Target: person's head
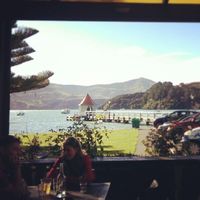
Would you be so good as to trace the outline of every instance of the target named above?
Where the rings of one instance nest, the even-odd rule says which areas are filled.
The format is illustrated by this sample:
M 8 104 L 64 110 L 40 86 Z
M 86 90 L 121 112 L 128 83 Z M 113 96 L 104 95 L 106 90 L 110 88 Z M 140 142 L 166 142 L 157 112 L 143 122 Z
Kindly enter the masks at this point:
M 20 141 L 16 137 L 9 135 L 5 136 L 0 138 L 0 156 L 5 159 L 12 163 L 13 164 L 19 164 L 20 157 L 21 153 Z
M 74 158 L 77 154 L 80 155 L 82 154 L 82 151 L 80 142 L 74 137 L 68 137 L 65 141 L 63 145 L 63 152 L 65 157 L 66 155 L 66 158 L 70 160 Z

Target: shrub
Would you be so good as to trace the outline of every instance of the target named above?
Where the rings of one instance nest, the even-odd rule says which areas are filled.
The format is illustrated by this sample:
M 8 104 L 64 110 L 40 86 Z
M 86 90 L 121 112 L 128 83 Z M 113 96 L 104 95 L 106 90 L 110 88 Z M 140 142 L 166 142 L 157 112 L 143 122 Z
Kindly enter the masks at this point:
M 180 127 L 175 127 L 177 128 L 169 129 L 157 129 L 155 128 L 151 129 L 148 135 L 144 141 L 143 142 L 146 148 L 146 152 L 150 155 L 157 156 L 163 156 L 182 155 L 186 155 L 186 151 L 183 147 L 183 143 L 181 141 L 183 134 L 183 129 Z
M 22 159 L 27 160 L 32 160 L 37 158 L 41 149 L 41 145 L 40 147 L 41 142 L 39 138 L 39 135 L 37 134 L 32 137 L 34 138 L 29 137 L 29 135 L 28 134 L 25 134 L 21 135 L 21 137 L 15 136 L 19 138 L 22 143 Z
M 151 130 L 146 138 L 143 142 L 146 148 L 146 152 L 150 155 L 157 156 L 175 156 L 179 155 L 183 156 L 198 155 L 200 154 L 200 146 L 198 141 L 196 140 L 183 142 L 182 139 L 184 135 L 184 129 L 181 127 L 173 127 L 175 128 L 167 129 L 154 129 L 156 128 L 151 129 Z
M 49 140 L 53 140 L 51 141 L 55 144 L 50 146 L 51 150 L 55 152 L 59 152 L 60 148 L 62 144 L 68 136 L 72 136 L 78 138 L 84 150 L 92 157 L 99 156 L 103 156 L 103 150 L 104 152 L 103 143 L 103 136 L 108 137 L 108 132 L 106 128 L 104 126 L 103 129 L 98 127 L 99 126 L 89 127 L 89 125 L 84 124 L 83 121 L 75 121 L 72 126 L 70 126 L 66 129 L 59 129 L 59 131 L 56 138 L 52 139 L 52 136 L 49 137 Z M 54 132 L 56 131 L 51 130 Z

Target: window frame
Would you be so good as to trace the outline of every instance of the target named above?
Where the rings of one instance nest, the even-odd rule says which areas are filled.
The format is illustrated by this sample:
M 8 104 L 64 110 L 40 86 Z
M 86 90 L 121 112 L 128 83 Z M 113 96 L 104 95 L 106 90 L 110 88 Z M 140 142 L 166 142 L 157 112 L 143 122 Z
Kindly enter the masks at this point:
M 96 3 L 74 2 L 52 1 L 14 1 L 11 0 L 0 3 L 0 28 L 1 26 L 0 35 L 0 51 L 3 52 L 0 57 L 0 107 L 0 135 L 5 135 L 9 134 L 9 111 L 10 97 L 9 93 L 10 81 L 10 46 L 11 24 L 12 20 L 52 20 L 93 21 L 111 21 L 144 22 L 200 22 L 200 5 L 176 4 L 177 5 L 168 4 L 168 0 L 163 0 L 163 4 L 156 4 L 114 3 Z

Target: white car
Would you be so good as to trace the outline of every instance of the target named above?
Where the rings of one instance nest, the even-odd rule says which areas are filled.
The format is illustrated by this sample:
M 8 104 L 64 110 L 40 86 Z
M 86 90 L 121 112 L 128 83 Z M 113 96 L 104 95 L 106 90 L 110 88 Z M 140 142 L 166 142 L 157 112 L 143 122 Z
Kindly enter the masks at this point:
M 196 128 L 189 130 L 185 132 L 183 138 L 182 137 L 182 142 L 186 142 L 191 141 L 196 142 L 200 142 L 200 127 L 196 127 Z
M 168 122 L 166 122 L 161 125 L 159 125 L 157 129 L 163 131 L 167 131 L 172 127 L 172 123 Z

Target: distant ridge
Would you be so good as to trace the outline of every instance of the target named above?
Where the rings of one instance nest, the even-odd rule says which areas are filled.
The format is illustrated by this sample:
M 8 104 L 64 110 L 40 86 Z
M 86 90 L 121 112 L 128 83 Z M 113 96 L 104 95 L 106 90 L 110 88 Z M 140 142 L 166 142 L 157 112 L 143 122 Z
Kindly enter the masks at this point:
M 110 99 L 102 105 L 101 106 L 100 108 L 104 110 L 113 109 L 196 109 L 200 110 L 200 82 L 194 82 L 186 84 L 182 83 L 179 85 L 173 85 L 172 82 L 160 82 L 156 83 L 150 88 L 145 92 L 132 93 L 123 95 L 120 95 Z
M 93 98 L 95 102 L 97 107 L 98 107 L 104 103 L 109 99 L 119 95 L 128 94 L 132 94 L 138 92 L 144 92 L 152 86 L 155 82 L 151 80 L 144 78 L 140 78 L 131 80 L 128 81 L 108 84 L 98 84 L 89 86 L 73 85 L 66 85 L 54 84 L 52 83 L 48 86 L 44 88 L 38 90 L 34 90 L 25 92 L 15 93 L 11 94 L 10 103 L 10 109 L 61 109 L 66 108 L 77 109 L 79 104 L 82 99 L 87 93 Z

